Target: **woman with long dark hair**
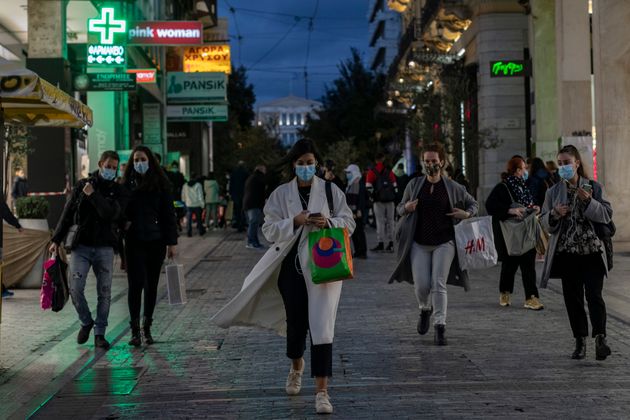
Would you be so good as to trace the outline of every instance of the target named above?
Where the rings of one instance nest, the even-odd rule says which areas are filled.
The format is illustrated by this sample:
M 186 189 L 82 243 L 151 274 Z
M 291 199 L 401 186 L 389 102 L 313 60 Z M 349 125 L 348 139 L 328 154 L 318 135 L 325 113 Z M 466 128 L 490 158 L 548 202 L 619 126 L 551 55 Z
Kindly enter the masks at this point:
M 541 207 L 544 201 L 546 192 L 549 187 L 553 185 L 553 181 L 551 179 L 551 175 L 541 158 L 533 158 L 529 164 L 528 173 L 528 177 L 525 181 L 526 185 L 530 191 L 535 205 Z
M 561 278 L 565 304 L 575 341 L 575 349 L 571 357 L 575 359 L 583 359 L 586 354 L 586 338 L 588 334 L 588 321 L 584 306 L 584 297 L 586 296 L 595 344 L 596 360 L 604 360 L 612 353 L 606 342 L 606 309 L 602 294 L 604 276 L 608 275 L 608 264 L 605 247 L 602 239 L 598 234 L 597 227 L 610 226 L 613 211 L 610 203 L 606 198 L 601 184 L 588 178 L 580 153 L 574 146 L 569 145 L 562 148 L 557 156 L 561 181 L 548 190 L 542 210 L 542 222 L 551 235 L 543 269 L 541 287 L 545 287 L 550 277 Z
M 333 410 L 327 391 L 328 378 L 332 375 L 332 346 L 337 309 L 343 282 L 316 284 L 312 281 L 308 240 L 309 233 L 329 226 L 347 228 L 351 234 L 355 227 L 352 212 L 348 206 L 343 192 L 336 185 L 331 184 L 333 214 L 330 213 L 325 181 L 315 175 L 321 160 L 313 142 L 309 140 L 301 140 L 296 143 L 283 161 L 292 175 L 290 181 L 281 185 L 271 194 L 264 208 L 265 221 L 262 230 L 267 240 L 273 244 L 247 277 L 240 293 L 213 318 L 216 323 L 225 328 L 234 325 L 255 325 L 287 334 L 287 357 L 291 359 L 291 365 L 285 388 L 288 395 L 297 395 L 300 391 L 305 362 L 303 358 L 308 332 L 311 339 L 311 374 L 316 380 L 316 412 L 320 414 L 331 414 Z
M 157 298 L 157 290 L 161 268 L 165 257 L 174 258 L 177 241 L 177 228 L 174 208 L 168 179 L 150 149 L 144 146 L 137 146 L 132 153 L 124 175 L 125 184 L 132 194 L 126 209 L 126 243 L 127 273 L 129 286 L 128 303 L 131 321 L 132 338 L 128 344 L 138 347 L 143 343 L 140 328 L 140 314 L 143 290 L 144 292 L 144 314 L 143 331 L 146 344 L 154 344 L 151 329 L 153 314 Z

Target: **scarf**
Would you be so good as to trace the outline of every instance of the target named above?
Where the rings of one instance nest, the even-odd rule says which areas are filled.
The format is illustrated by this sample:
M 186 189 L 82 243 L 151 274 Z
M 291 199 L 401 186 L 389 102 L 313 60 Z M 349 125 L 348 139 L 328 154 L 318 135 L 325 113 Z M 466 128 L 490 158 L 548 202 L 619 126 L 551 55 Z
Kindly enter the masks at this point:
M 506 178 L 505 182 L 511 194 L 513 200 L 525 207 L 529 207 L 534 205 L 533 198 L 529 189 L 522 178 L 512 175 L 511 175 Z

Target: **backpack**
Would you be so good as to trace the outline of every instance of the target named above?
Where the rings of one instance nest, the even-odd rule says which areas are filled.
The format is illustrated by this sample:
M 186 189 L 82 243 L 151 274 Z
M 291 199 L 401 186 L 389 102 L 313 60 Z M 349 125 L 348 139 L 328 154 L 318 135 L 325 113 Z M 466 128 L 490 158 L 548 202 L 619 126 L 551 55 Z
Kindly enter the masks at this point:
M 373 195 L 374 201 L 379 202 L 394 202 L 396 197 L 396 193 L 395 186 L 391 183 L 390 178 L 390 173 L 392 172 L 387 169 L 383 169 L 383 171 L 379 173 L 378 171 L 374 170 L 373 171 L 376 176 L 376 180 L 374 184 L 374 191 Z

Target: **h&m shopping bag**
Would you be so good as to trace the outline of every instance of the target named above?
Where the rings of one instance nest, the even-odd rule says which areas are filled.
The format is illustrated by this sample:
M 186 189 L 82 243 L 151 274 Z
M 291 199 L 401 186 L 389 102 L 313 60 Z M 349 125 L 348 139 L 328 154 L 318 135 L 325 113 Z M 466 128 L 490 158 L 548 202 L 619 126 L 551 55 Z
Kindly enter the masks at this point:
M 483 216 L 463 220 L 455 226 L 455 235 L 457 252 L 461 270 L 472 269 L 481 269 L 491 267 L 497 264 L 498 256 L 495 246 L 492 225 L 492 216 Z
M 313 283 L 318 284 L 353 278 L 353 265 L 351 248 L 350 243 L 350 237 L 346 228 L 327 228 L 309 233 L 310 266 L 312 279 Z
M 165 268 L 169 304 L 172 305 L 184 304 L 187 302 L 186 287 L 183 264 L 177 264 L 176 262 L 171 260 L 167 264 Z

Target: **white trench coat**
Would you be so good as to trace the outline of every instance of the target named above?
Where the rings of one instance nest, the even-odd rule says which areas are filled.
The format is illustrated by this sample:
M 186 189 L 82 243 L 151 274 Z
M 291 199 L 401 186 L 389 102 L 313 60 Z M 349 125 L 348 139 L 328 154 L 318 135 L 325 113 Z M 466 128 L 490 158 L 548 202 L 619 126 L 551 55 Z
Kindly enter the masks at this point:
M 298 191 L 297 179 L 293 180 L 278 187 L 271 195 L 264 208 L 265 220 L 262 228 L 265 238 L 273 244 L 245 279 L 241 291 L 223 308 L 213 318 L 214 322 L 224 328 L 239 325 L 256 326 L 273 330 L 282 335 L 286 335 L 286 315 L 284 305 L 278 287 L 278 278 L 283 260 L 299 238 L 298 254 L 306 285 L 308 297 L 310 332 L 314 345 L 333 343 L 335 322 L 342 286 L 342 281 L 316 285 L 312 282 L 309 265 L 308 232 L 318 229 L 309 225 L 294 229 L 293 218 L 303 210 Z M 332 184 L 334 211 L 334 217 L 331 218 L 325 192 L 325 181 L 315 176 L 312 184 L 308 207 L 310 213 L 320 213 L 329 219 L 333 227 L 346 227 L 350 234 L 354 231 L 355 225 L 352 213 L 347 205 L 345 195 L 336 185 Z

